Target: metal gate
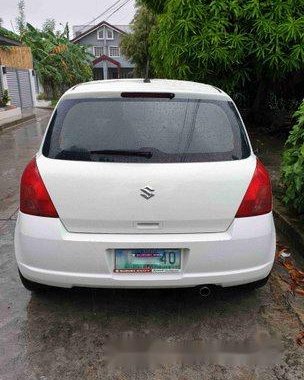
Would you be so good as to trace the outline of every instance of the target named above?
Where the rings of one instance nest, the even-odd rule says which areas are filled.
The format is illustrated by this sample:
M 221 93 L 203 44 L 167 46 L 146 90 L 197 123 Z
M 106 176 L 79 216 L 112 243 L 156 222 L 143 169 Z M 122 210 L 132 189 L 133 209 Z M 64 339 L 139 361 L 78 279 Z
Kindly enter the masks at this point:
M 24 108 L 28 108 L 33 107 L 33 102 L 31 84 L 30 71 L 28 70 L 17 69 L 11 68 L 7 68 L 6 76 L 7 80 L 8 90 L 11 101 L 12 104 L 18 107 Z

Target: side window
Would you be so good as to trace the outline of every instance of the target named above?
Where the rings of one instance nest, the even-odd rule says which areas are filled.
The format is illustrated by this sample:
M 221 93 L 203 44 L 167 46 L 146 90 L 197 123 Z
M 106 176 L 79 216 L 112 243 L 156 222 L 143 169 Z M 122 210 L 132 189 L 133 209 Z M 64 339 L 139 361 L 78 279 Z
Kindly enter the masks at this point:
M 119 47 L 115 46 L 110 46 L 109 49 L 109 56 L 112 57 L 119 57 L 120 55 L 120 51 Z
M 114 33 L 112 29 L 107 28 L 106 31 L 106 38 L 111 40 L 114 39 Z
M 102 28 L 98 30 L 97 33 L 97 39 L 100 40 L 104 39 L 104 28 Z
M 95 57 L 99 57 L 103 55 L 104 53 L 104 47 L 102 46 L 95 46 L 94 49 L 94 53 Z
M 99 40 L 103 40 L 105 37 L 108 40 L 113 40 L 114 38 L 114 31 L 112 29 L 104 27 L 101 27 L 97 32 L 97 39 Z

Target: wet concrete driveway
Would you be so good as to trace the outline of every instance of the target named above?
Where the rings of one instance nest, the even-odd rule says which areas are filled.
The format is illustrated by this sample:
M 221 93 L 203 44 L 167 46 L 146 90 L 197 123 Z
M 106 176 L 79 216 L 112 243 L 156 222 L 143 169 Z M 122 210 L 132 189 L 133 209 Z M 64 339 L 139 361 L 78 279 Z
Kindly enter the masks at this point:
M 54 379 L 177 379 L 181 380 L 192 379 L 238 380 L 269 379 L 304 379 L 304 366 L 303 349 L 295 344 L 295 336 L 304 329 L 301 314 L 295 310 L 279 277 L 280 273 L 276 267 L 268 284 L 263 289 L 250 293 L 239 290 L 220 292 L 207 299 L 200 298 L 191 290 L 155 290 L 151 291 L 131 290 L 54 290 L 41 295 L 32 294 L 23 288 L 18 278 L 16 265 L 13 256 L 13 236 L 18 199 L 18 185 L 21 172 L 27 161 L 32 157 L 40 142 L 49 114 L 41 115 L 41 120 L 0 134 L 0 330 L 0 380 L 31 379 L 49 380 Z M 162 363 L 151 367 L 143 366 L 115 366 L 109 353 L 110 342 L 116 339 L 129 342 L 130 352 L 139 341 L 164 343 L 171 347 L 185 347 L 195 341 L 208 348 L 212 342 L 220 346 L 227 342 L 236 347 L 232 351 L 232 360 L 225 361 L 219 356 L 205 364 L 201 362 L 191 363 L 178 356 L 172 361 L 164 354 Z M 268 360 L 258 360 L 259 365 L 245 365 L 247 348 L 266 339 L 274 342 L 275 355 Z M 145 356 L 141 356 L 139 364 L 143 364 Z

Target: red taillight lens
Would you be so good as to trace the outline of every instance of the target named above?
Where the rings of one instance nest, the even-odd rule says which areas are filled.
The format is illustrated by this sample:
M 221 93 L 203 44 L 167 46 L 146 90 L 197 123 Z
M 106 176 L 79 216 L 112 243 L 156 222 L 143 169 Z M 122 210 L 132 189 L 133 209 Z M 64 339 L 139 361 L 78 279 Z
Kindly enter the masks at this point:
M 36 159 L 34 157 L 29 163 L 25 169 L 22 176 L 21 180 L 20 195 L 20 211 L 23 213 L 37 216 L 58 218 L 58 214 L 54 206 L 46 188 L 41 177 L 36 163 Z
M 270 178 L 268 173 L 266 169 L 262 163 L 258 159 L 256 168 L 252 179 L 247 190 L 245 195 L 237 212 L 236 217 L 238 218 L 245 217 L 256 216 L 268 213 L 272 210 L 272 195 Z

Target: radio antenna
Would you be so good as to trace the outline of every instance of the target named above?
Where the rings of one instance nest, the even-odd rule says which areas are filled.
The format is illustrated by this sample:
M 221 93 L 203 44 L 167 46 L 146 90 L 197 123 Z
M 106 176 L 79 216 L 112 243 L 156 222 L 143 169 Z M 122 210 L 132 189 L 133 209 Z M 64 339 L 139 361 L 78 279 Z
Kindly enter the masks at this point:
M 146 65 L 145 76 L 144 83 L 151 83 L 151 81 L 149 77 L 150 60 L 148 56 Z
M 149 33 L 148 28 L 148 22 L 146 22 L 146 41 L 145 47 L 147 60 L 146 62 L 146 66 L 145 75 L 144 83 L 151 83 L 151 81 L 149 77 L 150 62 L 149 47 L 148 37 Z

